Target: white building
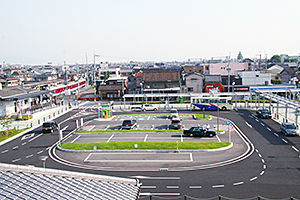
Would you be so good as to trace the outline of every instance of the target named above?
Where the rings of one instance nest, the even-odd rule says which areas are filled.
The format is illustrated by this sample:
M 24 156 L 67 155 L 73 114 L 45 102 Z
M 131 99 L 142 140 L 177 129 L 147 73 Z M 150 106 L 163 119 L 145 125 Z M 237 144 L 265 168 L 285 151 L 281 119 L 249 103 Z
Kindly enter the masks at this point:
M 271 81 L 271 72 L 269 71 L 236 71 L 236 75 L 242 78 L 242 85 L 270 85 Z

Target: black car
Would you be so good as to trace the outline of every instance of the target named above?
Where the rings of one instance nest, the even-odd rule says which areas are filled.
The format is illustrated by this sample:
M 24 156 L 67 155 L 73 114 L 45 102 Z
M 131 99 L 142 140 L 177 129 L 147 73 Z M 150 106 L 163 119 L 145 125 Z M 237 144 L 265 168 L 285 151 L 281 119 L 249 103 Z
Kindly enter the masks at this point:
M 136 125 L 137 127 L 137 121 L 134 119 L 125 119 L 122 124 L 122 129 L 130 129 L 135 127 Z
M 266 109 L 259 109 L 261 110 L 257 110 L 256 113 L 258 117 L 262 118 L 271 119 L 272 118 L 271 113 L 272 112 L 270 112 Z
M 184 136 L 192 136 L 190 137 L 197 136 L 207 136 L 212 137 L 216 135 L 216 131 L 214 130 L 209 130 L 206 128 L 202 126 L 193 126 L 188 129 L 184 129 L 183 132 Z
M 49 132 L 52 133 L 56 131 L 57 129 L 58 131 L 58 126 L 56 122 L 54 121 L 46 121 L 48 122 L 44 122 L 42 128 L 42 132 L 45 133 Z

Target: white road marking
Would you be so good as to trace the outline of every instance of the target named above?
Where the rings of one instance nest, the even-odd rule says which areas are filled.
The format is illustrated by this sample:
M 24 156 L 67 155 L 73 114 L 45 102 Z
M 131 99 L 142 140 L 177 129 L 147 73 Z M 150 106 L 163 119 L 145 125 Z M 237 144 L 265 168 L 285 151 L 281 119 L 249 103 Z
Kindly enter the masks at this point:
M 79 136 L 75 138 L 75 139 L 70 142 L 73 143 L 77 140 L 77 139 L 81 137 L 81 135 L 79 135 Z
M 89 130 L 90 132 L 95 126 L 96 125 L 92 126 Z
M 281 140 L 287 144 L 288 142 L 284 139 Z
M 43 150 L 40 151 L 36 153 L 39 154 L 43 153 Z
M 148 196 L 152 195 L 157 196 L 180 196 L 180 193 L 153 193 L 147 192 L 149 193 L 140 193 L 141 196 Z
M 260 174 L 261 177 L 263 175 L 265 171 L 262 171 Z
M 272 133 L 277 137 L 278 137 L 280 136 L 276 133 Z
M 10 150 L 4 150 L 0 153 L 5 153 L 9 151 Z
M 263 165 L 263 169 L 266 169 L 266 165 Z
M 110 126 L 109 124 L 104 130 L 107 130 Z
M 167 186 L 167 189 L 178 189 L 180 187 L 178 186 Z
M 26 156 L 26 160 L 27 159 L 33 156 L 33 154 L 29 154 L 31 155 Z
M 261 159 L 262 163 L 265 163 L 265 160 L 263 159 Z
M 257 177 L 254 177 L 249 180 L 252 181 L 253 181 L 257 179 Z
M 251 115 L 248 116 L 251 118 L 253 118 L 253 116 Z
M 257 155 L 261 158 L 262 158 L 262 155 L 260 154 Z
M 43 135 L 43 133 L 40 134 L 33 138 L 29 140 L 27 141 L 30 142 Z
M 60 130 L 63 131 L 64 131 L 70 126 L 68 125 L 62 129 Z
M 191 152 L 190 154 L 190 161 L 194 162 L 193 161 L 193 157 Z
M 146 189 L 156 189 L 156 186 L 143 186 L 142 184 L 141 188 Z
M 34 136 L 36 134 L 34 133 L 30 134 L 26 134 L 25 136 L 23 136 L 21 140 L 29 139 L 30 138 Z
M 19 159 L 12 160 L 13 163 L 21 160 L 21 158 L 17 158 Z
M 247 122 L 245 122 L 248 127 L 253 128 L 252 125 Z
M 266 126 L 262 123 L 261 124 L 262 126 Z
M 216 135 L 216 137 L 221 144 L 221 141 L 218 135 Z
M 268 131 L 272 131 L 271 130 L 268 126 L 267 129 Z
M 19 146 L 14 146 L 12 149 L 14 150 L 19 148 Z
M 296 147 L 292 146 L 292 147 L 296 152 L 300 152 L 299 151 Z
M 26 145 L 28 143 L 25 142 L 21 144 L 23 145 L 22 146 Z
M 147 140 L 148 134 L 146 134 L 144 140 L 145 143 Z
M 212 186 L 212 188 L 222 188 L 226 186 L 224 185 L 216 185 Z
M 254 150 L 258 153 L 260 151 L 257 149 Z
M 154 123 L 151 127 L 151 130 L 155 129 L 154 128 Z
M 151 116 L 150 116 L 146 119 L 149 120 Z
M 165 180 L 163 179 L 170 180 L 180 180 L 180 177 L 157 177 L 143 176 L 137 175 L 139 176 L 130 176 L 133 178 L 143 179 L 158 180 Z
M 109 139 L 106 141 L 108 142 L 112 141 L 110 140 L 115 136 L 113 135 L 115 134 L 111 135 Z
M 190 189 L 202 189 L 202 186 L 189 186 Z
M 238 183 L 233 183 L 234 186 L 241 185 L 245 183 L 243 182 L 236 182 Z
M 183 142 L 183 135 L 181 135 L 181 142 Z
M 258 121 L 260 120 L 256 119 L 255 118 L 256 122 L 260 122 Z

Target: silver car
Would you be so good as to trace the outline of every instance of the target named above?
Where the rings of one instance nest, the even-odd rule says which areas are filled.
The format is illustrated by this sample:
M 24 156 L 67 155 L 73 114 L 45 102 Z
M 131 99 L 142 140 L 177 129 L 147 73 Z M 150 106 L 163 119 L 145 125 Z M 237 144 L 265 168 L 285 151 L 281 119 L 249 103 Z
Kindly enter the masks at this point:
M 286 123 L 283 123 L 281 124 L 280 131 L 286 135 L 298 135 L 298 131 L 296 126 L 294 125 L 296 124 L 290 123 L 284 122 Z

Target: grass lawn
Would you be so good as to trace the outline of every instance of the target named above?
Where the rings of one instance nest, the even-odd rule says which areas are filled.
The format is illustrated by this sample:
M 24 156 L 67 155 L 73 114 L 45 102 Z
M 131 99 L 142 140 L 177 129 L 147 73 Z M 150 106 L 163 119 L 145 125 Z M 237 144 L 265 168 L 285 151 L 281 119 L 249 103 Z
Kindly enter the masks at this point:
M 11 129 L 9 130 L 9 134 L 7 137 L 6 132 L 7 131 L 1 131 L 0 134 L 0 142 L 5 140 L 15 135 L 16 135 L 21 132 L 25 131 L 26 129 L 17 130 L 15 129 Z
M 61 147 L 65 149 L 76 150 L 93 150 L 95 145 L 97 148 L 97 150 L 176 150 L 177 148 L 177 143 L 175 142 L 108 142 L 104 142 L 102 143 L 65 143 L 61 144 Z M 226 147 L 230 145 L 230 143 L 226 142 L 216 143 L 218 142 L 178 142 L 178 149 L 181 150 L 199 150 L 216 149 Z M 139 148 L 134 148 L 135 144 L 137 144 Z

